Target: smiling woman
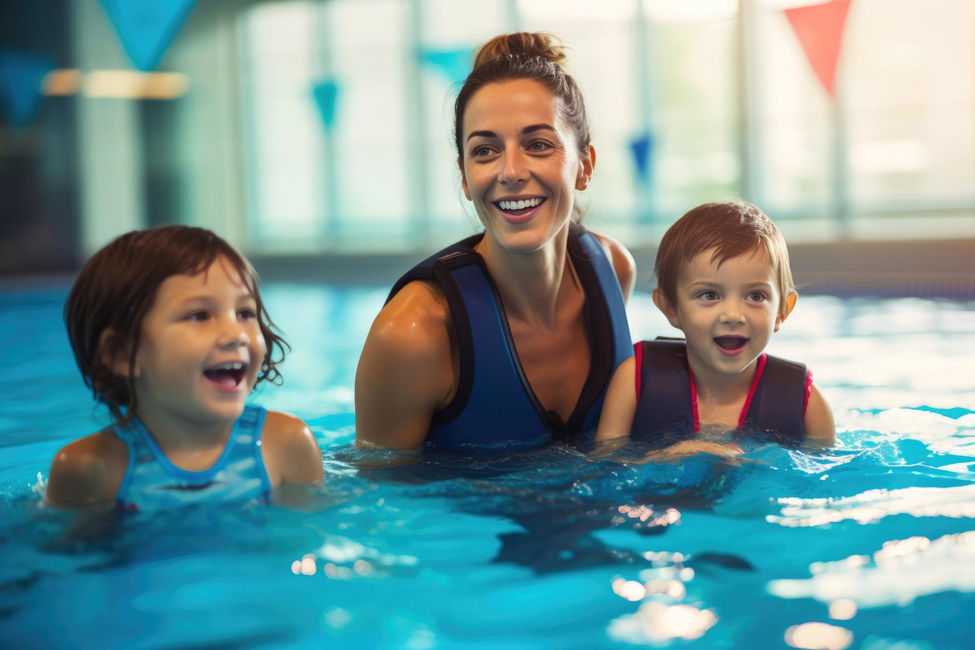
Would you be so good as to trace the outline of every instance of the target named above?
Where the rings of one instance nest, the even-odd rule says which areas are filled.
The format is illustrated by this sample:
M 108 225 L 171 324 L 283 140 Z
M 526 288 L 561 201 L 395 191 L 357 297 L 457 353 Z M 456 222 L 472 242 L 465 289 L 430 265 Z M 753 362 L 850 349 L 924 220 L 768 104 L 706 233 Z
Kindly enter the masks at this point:
M 455 103 L 455 138 L 464 194 L 471 203 L 486 231 L 428 257 L 398 281 L 368 335 L 356 377 L 357 440 L 396 448 L 430 447 L 449 450 L 497 448 L 522 450 L 595 430 L 609 377 L 631 351 L 624 304 L 635 282 L 635 268 L 629 253 L 617 242 L 584 230 L 574 196 L 588 187 L 596 162 L 581 94 L 574 80 L 562 70 L 563 50 L 549 35 L 519 33 L 496 37 L 482 47 Z

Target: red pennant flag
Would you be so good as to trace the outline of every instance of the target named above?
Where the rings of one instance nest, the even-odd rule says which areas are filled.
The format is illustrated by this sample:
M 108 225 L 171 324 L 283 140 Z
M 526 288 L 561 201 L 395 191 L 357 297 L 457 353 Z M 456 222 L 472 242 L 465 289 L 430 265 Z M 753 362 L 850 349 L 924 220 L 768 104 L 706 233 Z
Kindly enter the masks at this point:
M 834 85 L 842 38 L 849 8 L 850 0 L 834 0 L 823 4 L 788 9 L 784 11 L 815 73 L 830 96 L 834 96 Z

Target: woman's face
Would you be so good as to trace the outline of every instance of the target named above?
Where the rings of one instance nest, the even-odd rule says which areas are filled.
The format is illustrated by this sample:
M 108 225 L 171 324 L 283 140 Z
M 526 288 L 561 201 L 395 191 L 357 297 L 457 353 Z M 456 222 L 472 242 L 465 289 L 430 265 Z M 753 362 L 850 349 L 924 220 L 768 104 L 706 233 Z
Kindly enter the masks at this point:
M 556 97 L 543 86 L 533 80 L 517 80 L 484 86 L 472 96 L 463 115 L 463 157 L 459 161 L 463 178 L 462 184 L 466 197 L 473 202 L 476 211 L 488 234 L 506 249 L 530 252 L 542 248 L 567 224 L 571 216 L 575 190 L 584 190 L 593 170 L 595 154 L 591 146 L 585 157 L 581 157 L 570 132 L 560 116 Z

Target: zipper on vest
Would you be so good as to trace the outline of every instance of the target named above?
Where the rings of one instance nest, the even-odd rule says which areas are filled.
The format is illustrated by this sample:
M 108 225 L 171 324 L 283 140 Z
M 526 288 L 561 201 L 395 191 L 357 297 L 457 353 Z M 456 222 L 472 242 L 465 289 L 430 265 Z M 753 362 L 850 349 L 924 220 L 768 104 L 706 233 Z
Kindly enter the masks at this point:
M 514 342 L 506 312 L 498 290 L 493 282 L 489 282 L 492 290 L 506 340 L 516 372 L 522 384 L 525 393 L 537 414 L 544 424 L 555 433 L 560 431 L 565 426 L 560 416 L 555 411 L 547 411 L 534 392 L 524 370 Z

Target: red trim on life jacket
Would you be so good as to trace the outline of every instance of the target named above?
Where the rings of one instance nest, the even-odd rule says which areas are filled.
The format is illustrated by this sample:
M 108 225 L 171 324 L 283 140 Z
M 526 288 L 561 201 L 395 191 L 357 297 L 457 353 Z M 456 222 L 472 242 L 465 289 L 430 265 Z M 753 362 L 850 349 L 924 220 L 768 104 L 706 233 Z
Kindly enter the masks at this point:
M 754 379 L 739 417 L 739 420 L 736 428 L 740 428 L 744 423 L 746 418 L 759 382 L 761 378 L 766 362 L 766 355 L 764 352 L 759 358 Z
M 742 410 L 740 414 L 738 423 L 736 428 L 740 428 L 743 424 L 746 418 L 759 382 L 761 378 L 766 362 L 766 355 L 764 352 L 759 358 L 754 378 Z M 694 430 L 696 433 L 700 431 L 700 421 L 698 407 L 697 390 L 694 382 L 692 369 L 688 363 L 688 372 L 690 383 Z M 809 387 L 811 384 L 811 372 L 807 379 L 807 400 L 808 402 Z
M 637 400 L 639 401 L 641 393 L 642 356 L 643 345 L 641 341 L 634 344 L 635 364 L 635 383 Z M 808 398 L 808 390 L 807 392 L 807 400 Z
M 805 416 L 806 411 L 811 392 L 813 381 L 813 376 L 811 370 L 807 370 L 806 382 L 805 389 L 805 396 L 803 410 L 803 416 Z
M 700 421 L 698 407 L 697 393 L 690 364 L 688 362 L 688 373 L 690 384 L 691 400 L 692 404 L 693 420 L 694 430 L 696 434 L 700 429 Z

